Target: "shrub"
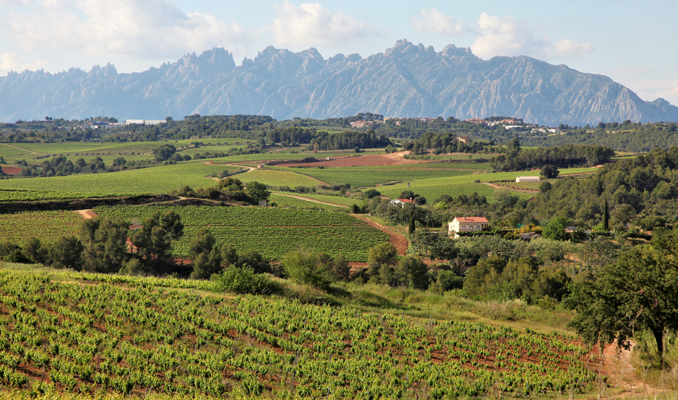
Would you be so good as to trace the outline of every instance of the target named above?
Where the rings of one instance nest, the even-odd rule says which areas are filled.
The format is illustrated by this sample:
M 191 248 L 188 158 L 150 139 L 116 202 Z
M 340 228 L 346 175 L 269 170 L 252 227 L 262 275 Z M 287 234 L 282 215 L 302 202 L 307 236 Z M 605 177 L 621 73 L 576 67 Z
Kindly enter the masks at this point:
M 277 285 L 266 275 L 256 274 L 250 266 L 246 265 L 240 268 L 232 266 L 226 269 L 221 273 L 212 275 L 212 280 L 215 281 L 218 290 L 241 294 L 268 294 L 277 291 Z
M 330 271 L 330 269 L 326 262 L 327 256 L 323 254 L 296 251 L 288 253 L 284 258 L 283 263 L 286 274 L 296 283 L 309 285 L 321 289 L 327 289 L 333 280 Z

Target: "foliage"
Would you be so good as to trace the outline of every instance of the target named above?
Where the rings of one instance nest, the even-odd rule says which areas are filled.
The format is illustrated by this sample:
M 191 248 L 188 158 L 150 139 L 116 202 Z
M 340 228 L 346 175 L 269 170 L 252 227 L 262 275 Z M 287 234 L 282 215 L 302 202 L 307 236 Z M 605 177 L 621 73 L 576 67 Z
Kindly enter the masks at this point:
M 544 166 L 541 170 L 540 175 L 546 179 L 556 179 L 560 172 L 556 166 L 551 164 L 549 164 Z
M 675 332 L 678 321 L 678 312 L 675 307 L 678 302 L 678 265 L 676 259 L 678 244 L 678 230 L 665 231 L 661 229 L 655 232 L 650 246 L 638 246 L 622 254 L 616 262 L 601 266 L 596 273 L 595 280 L 586 280 L 574 283 L 568 304 L 578 312 L 570 325 L 589 343 L 610 343 L 615 340 L 620 347 L 628 348 L 635 331 L 647 329 L 653 333 L 659 353 L 663 359 L 664 337 L 667 331 Z
M 277 289 L 277 285 L 272 282 L 268 276 L 255 273 L 251 266 L 245 265 L 242 267 L 230 266 L 218 274 L 213 274 L 211 279 L 216 283 L 217 290 L 240 294 L 253 294 L 258 295 L 274 293 Z
M 300 284 L 308 285 L 325 290 L 328 289 L 333 279 L 331 273 L 327 255 L 320 253 L 315 253 L 300 251 L 296 251 L 286 254 L 282 261 L 287 275 L 291 280 Z
M 560 240 L 562 241 L 570 239 L 570 236 L 564 230 L 569 226 L 571 222 L 568 218 L 564 217 L 557 217 L 550 221 L 547 225 L 542 231 L 545 238 L 555 240 Z
M 98 218 L 87 219 L 82 222 L 80 230 L 80 239 L 84 246 L 84 250 L 82 256 L 84 269 L 91 272 L 112 273 L 118 272 L 123 266 L 129 257 L 127 246 L 128 230 L 129 223 L 120 219 Z

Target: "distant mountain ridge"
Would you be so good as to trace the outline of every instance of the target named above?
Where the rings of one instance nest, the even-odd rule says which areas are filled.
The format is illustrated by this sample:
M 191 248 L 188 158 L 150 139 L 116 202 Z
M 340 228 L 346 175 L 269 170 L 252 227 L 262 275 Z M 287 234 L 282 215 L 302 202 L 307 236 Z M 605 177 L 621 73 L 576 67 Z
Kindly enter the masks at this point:
M 88 72 L 74 68 L 55 74 L 38 71 L 13 72 L 0 79 L 0 120 L 8 122 L 52 117 L 81 118 L 99 115 L 114 116 L 120 119 L 162 119 L 169 115 L 177 119 L 190 114 L 248 114 L 269 115 L 277 119 L 290 119 L 294 117 L 328 118 L 354 115 L 359 112 L 372 112 L 395 117 L 423 117 L 452 116 L 460 119 L 508 116 L 543 125 L 571 124 L 579 125 L 628 120 L 645 122 L 678 121 L 678 108 L 661 99 L 650 102 L 643 101 L 634 92 L 604 76 L 579 72 L 562 65 L 553 65 L 528 57 L 495 57 L 486 61 L 474 56 L 470 49 L 448 45 L 440 53 L 431 48 L 401 40 L 384 52 L 363 58 L 356 54 L 347 56 L 341 54 L 325 59 L 314 48 L 296 53 L 268 46 L 252 60 L 246 58 L 240 66 L 236 66 L 232 54 L 222 48 L 214 48 L 198 56 L 194 53 L 170 63 L 138 73 L 118 73 L 114 66 L 94 67 Z

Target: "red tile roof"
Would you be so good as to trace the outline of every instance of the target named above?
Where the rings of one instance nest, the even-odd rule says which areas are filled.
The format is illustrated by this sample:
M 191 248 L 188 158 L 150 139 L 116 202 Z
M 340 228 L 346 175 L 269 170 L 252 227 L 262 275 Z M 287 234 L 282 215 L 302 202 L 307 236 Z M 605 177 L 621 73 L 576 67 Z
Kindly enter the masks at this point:
M 414 200 L 408 199 L 397 199 L 400 201 L 404 203 L 410 203 L 414 204 L 415 202 Z
M 459 222 L 466 223 L 488 223 L 487 219 L 483 217 L 455 217 Z

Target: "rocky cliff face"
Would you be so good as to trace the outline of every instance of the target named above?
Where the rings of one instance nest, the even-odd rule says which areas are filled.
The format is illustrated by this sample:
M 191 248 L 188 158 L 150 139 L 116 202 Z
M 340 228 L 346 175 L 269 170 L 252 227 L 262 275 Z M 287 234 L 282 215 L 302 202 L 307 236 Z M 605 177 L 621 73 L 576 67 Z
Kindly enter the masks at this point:
M 604 76 L 581 73 L 562 65 L 556 66 L 528 57 L 498 57 L 485 61 L 474 56 L 470 50 L 449 45 L 440 52 L 402 40 L 384 52 L 364 59 L 357 55 L 337 55 L 325 60 L 314 48 L 298 53 L 267 47 L 253 60 L 246 59 L 237 67 L 231 54 L 223 49 L 213 49 L 198 56 L 193 54 L 141 73 L 119 74 L 112 65 L 94 67 L 88 72 L 77 69 L 55 74 L 40 71 L 12 73 L 0 79 L 0 120 L 12 122 L 18 119 L 41 119 L 48 115 L 53 117 L 78 118 L 100 115 L 114 116 L 121 120 L 134 118 L 161 119 L 167 116 L 178 118 L 192 114 L 259 114 L 281 119 L 296 117 L 322 118 L 353 115 L 359 112 L 373 112 L 393 117 L 452 116 L 462 119 L 502 115 L 522 118 L 526 121 L 547 125 L 566 123 L 571 125 L 596 124 L 601 121 L 678 121 L 678 108 L 661 99 L 646 103 L 627 88 Z

